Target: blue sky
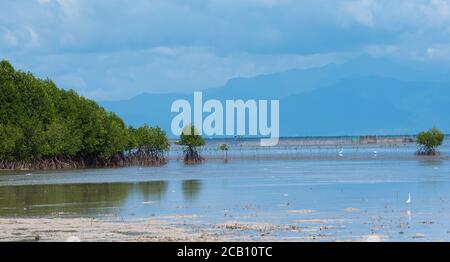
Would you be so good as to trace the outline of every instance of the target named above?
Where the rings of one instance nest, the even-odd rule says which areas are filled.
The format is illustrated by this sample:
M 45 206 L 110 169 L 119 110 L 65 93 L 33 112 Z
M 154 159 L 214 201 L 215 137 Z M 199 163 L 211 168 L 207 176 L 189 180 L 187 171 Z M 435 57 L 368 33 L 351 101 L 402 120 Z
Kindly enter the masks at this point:
M 450 0 L 313 0 L 239 0 L 181 1 L 157 0 L 152 1 L 132 0 L 2 0 L 0 4 L 0 57 L 8 59 L 18 68 L 31 71 L 42 77 L 51 77 L 61 87 L 74 89 L 84 95 L 99 100 L 110 100 L 128 98 L 140 93 L 188 92 L 222 85 L 232 77 L 257 75 L 297 68 L 307 68 L 335 62 L 340 63 L 361 54 L 413 61 L 447 61 L 450 57 Z

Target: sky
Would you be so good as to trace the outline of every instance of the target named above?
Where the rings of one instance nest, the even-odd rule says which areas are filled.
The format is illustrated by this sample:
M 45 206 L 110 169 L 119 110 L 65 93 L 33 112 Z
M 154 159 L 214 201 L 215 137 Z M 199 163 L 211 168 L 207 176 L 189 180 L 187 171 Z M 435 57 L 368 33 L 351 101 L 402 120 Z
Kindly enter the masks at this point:
M 341 63 L 362 54 L 411 61 L 448 61 L 450 57 L 450 0 L 265 0 L 177 0 L 1 0 L 0 5 L 0 59 L 9 59 L 16 68 L 32 72 L 38 76 L 51 78 L 62 88 L 75 90 L 85 96 L 98 100 L 116 100 L 129 98 L 141 93 L 189 92 L 223 85 L 232 77 L 246 77 L 283 71 L 296 68 L 308 68 L 334 63 Z

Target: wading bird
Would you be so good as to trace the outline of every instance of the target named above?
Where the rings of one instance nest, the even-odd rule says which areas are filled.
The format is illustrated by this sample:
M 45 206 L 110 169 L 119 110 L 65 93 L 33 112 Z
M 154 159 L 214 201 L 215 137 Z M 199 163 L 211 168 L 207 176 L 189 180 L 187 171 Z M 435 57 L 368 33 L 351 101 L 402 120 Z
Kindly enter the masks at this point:
M 339 152 L 339 156 L 341 156 L 342 158 L 344 150 L 342 146 Z

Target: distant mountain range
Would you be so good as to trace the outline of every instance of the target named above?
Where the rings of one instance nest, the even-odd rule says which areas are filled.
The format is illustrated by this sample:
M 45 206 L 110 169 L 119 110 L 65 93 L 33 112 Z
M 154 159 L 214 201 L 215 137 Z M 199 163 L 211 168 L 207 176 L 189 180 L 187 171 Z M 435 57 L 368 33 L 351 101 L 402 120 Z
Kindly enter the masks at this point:
M 441 68 L 422 64 L 403 64 L 381 59 L 376 59 L 366 56 L 362 56 L 343 64 L 332 64 L 321 67 L 302 70 L 291 70 L 284 72 L 247 78 L 239 78 L 231 79 L 222 87 L 203 90 L 204 100 L 213 98 L 223 101 L 227 99 L 280 99 L 280 128 L 281 136 L 311 136 L 376 134 L 381 135 L 412 134 L 434 126 L 450 134 L 450 74 Z M 105 108 L 118 114 L 129 124 L 139 126 L 145 123 L 162 127 L 170 134 L 170 123 L 176 114 L 170 112 L 171 103 L 178 98 L 192 101 L 193 94 L 172 93 L 166 94 L 150 94 L 144 93 L 128 100 L 100 102 Z

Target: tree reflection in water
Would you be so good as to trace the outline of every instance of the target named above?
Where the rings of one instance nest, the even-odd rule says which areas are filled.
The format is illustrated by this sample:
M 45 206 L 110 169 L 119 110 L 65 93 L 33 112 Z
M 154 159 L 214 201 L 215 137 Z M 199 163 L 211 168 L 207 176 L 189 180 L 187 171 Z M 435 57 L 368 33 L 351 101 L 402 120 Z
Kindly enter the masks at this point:
M 168 181 L 150 181 L 152 182 L 132 183 L 107 183 L 73 184 L 37 185 L 11 186 L 4 186 L 0 187 L 0 216 L 43 215 L 51 215 L 63 213 L 71 214 L 95 215 L 103 208 L 120 208 L 132 193 L 137 193 L 142 195 L 144 201 L 159 200 L 165 196 L 168 185 Z
M 183 180 L 182 183 L 182 190 L 185 200 L 190 201 L 195 200 L 198 196 L 202 187 L 202 181 L 200 180 Z

